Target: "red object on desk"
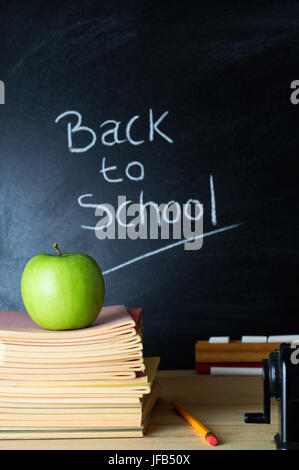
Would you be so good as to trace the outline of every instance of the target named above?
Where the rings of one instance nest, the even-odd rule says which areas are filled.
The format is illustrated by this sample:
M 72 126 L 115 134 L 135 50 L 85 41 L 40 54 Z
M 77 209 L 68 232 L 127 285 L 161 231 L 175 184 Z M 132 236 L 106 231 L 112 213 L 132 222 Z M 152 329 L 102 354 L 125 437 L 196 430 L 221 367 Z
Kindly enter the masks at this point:
M 228 363 L 230 362 L 222 363 L 201 363 L 197 362 L 196 365 L 196 369 L 197 373 L 202 374 L 210 374 L 210 371 L 211 367 L 236 367 L 241 368 L 239 367 L 252 368 L 262 368 L 262 363 L 260 362 L 252 362 L 244 363 L 240 362 L 236 363 Z

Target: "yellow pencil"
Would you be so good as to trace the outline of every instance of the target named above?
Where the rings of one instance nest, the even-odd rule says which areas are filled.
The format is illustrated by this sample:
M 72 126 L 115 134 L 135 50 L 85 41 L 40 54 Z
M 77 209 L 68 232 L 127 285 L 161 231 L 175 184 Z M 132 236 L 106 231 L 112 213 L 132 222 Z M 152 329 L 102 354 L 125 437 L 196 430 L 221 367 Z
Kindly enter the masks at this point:
M 172 405 L 181 416 L 183 416 L 190 425 L 197 430 L 198 430 L 203 437 L 210 445 L 215 446 L 216 446 L 218 442 L 217 439 L 209 429 L 196 418 L 187 410 L 176 400 L 172 400 Z

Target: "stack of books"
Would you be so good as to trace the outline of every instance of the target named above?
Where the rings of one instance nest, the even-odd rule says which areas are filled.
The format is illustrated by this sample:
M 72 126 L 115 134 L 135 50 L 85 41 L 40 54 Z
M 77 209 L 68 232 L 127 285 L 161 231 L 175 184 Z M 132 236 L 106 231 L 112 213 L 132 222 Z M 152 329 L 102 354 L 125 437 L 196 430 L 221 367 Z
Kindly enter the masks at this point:
M 39 438 L 142 437 L 149 418 L 150 414 L 159 392 L 159 385 L 155 379 L 159 358 L 144 358 L 142 350 L 142 309 L 127 310 L 122 306 L 103 307 L 98 318 L 89 328 L 65 331 L 46 331 L 37 326 L 25 312 L 0 311 L 0 439 L 35 439 Z

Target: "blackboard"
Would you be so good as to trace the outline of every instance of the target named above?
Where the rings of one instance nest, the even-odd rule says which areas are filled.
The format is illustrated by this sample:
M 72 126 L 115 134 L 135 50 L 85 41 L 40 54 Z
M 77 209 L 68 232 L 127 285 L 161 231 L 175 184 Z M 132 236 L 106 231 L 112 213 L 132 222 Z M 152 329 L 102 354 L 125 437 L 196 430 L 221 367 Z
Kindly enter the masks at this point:
M 0 79 L 5 86 L 5 104 L 0 104 L 0 148 L 1 176 L 0 199 L 1 229 L 0 304 L 2 309 L 24 309 L 19 289 L 22 270 L 30 257 L 43 252 L 52 253 L 52 242 L 58 242 L 63 252 L 79 251 L 92 255 L 104 271 L 107 291 L 105 304 L 124 304 L 128 307 L 143 306 L 145 354 L 161 355 L 161 368 L 194 367 L 194 342 L 212 335 L 275 334 L 299 332 L 298 299 L 298 226 L 297 197 L 298 177 L 295 164 L 298 158 L 299 110 L 291 101 L 291 82 L 299 78 L 299 6 L 297 2 L 135 1 L 26 1 L 15 0 L 0 2 Z M 164 203 L 174 200 L 182 205 L 190 199 L 199 200 L 204 206 L 203 229 L 205 234 L 202 249 L 188 252 L 182 244 L 162 251 L 175 240 L 99 240 L 93 231 L 81 226 L 92 227 L 97 221 L 94 209 L 83 204 L 109 203 L 115 208 L 120 194 L 137 203 L 142 192 L 144 200 Z M 74 132 L 68 147 L 68 125 L 72 129 L 81 115 L 82 124 L 95 132 Z M 124 181 L 111 183 L 103 176 L 103 158 L 106 166 L 115 167 L 108 176 Z M 112 120 L 120 132 L 103 136 L 112 124 Z M 86 151 L 76 152 L 92 143 L 94 133 L 97 141 Z M 132 162 L 140 162 L 134 167 L 127 166 Z

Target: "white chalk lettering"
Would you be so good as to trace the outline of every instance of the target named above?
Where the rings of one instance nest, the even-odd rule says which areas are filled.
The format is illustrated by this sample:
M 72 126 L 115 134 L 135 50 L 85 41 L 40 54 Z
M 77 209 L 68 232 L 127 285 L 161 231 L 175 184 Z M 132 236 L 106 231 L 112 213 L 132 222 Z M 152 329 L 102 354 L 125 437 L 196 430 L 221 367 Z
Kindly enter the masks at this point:
M 140 145 L 144 143 L 144 140 L 137 141 L 132 139 L 131 134 L 131 128 L 133 124 L 140 116 L 136 115 L 128 122 L 126 129 L 126 136 L 131 145 L 137 146 Z
M 128 164 L 126 168 L 126 176 L 131 180 L 135 181 L 139 181 L 144 179 L 144 167 L 141 163 L 137 161 L 133 161 Z M 140 175 L 138 176 L 133 176 L 129 171 L 131 167 L 135 167 L 133 166 L 137 167 L 136 166 L 140 168 Z
M 115 171 L 117 168 L 117 166 L 113 166 L 107 167 L 105 166 L 106 158 L 107 157 L 103 157 L 102 162 L 102 169 L 98 172 L 103 174 L 105 180 L 110 183 L 119 183 L 123 181 L 123 179 L 121 178 L 117 178 L 113 179 L 108 177 L 107 174 L 107 172 L 111 171 Z
M 95 132 L 90 128 L 82 125 L 82 116 L 79 112 L 75 111 L 66 111 L 60 115 L 56 118 L 55 123 L 58 123 L 60 120 L 69 115 L 75 115 L 77 118 L 77 122 L 73 127 L 71 122 L 68 122 L 67 126 L 68 148 L 70 152 L 75 153 L 82 153 L 87 151 L 95 145 L 97 138 Z M 78 132 L 86 132 L 91 135 L 91 140 L 89 144 L 84 147 L 73 147 L 73 140 L 72 135 Z
M 107 120 L 100 125 L 101 128 L 106 125 L 109 124 L 113 124 L 113 127 L 102 134 L 101 140 L 103 144 L 104 145 L 108 146 L 112 146 L 116 144 L 120 144 L 126 142 L 126 139 L 122 140 L 118 139 L 118 134 L 119 128 L 121 121 Z M 106 137 L 110 135 L 114 138 L 110 141 L 106 141 Z
M 169 111 L 164 112 L 154 123 L 153 116 L 153 111 L 151 108 L 149 111 L 149 122 L 150 126 L 149 135 L 149 140 L 152 141 L 154 140 L 154 134 L 155 132 L 165 139 L 168 143 L 173 143 L 173 140 L 159 129 L 158 126 L 167 115 L 168 115 Z
M 67 140 L 68 150 L 72 153 L 83 153 L 88 151 L 96 144 L 97 138 L 96 132 L 91 128 L 82 124 L 82 116 L 78 111 L 72 110 L 70 111 L 66 111 L 58 116 L 55 120 L 56 124 L 66 117 L 76 116 L 76 121 L 74 125 L 71 120 L 67 120 Z M 120 138 L 120 129 L 122 121 L 111 119 L 104 121 L 99 125 L 100 129 L 106 128 L 101 134 L 101 143 L 106 146 L 110 147 L 128 142 L 131 146 L 139 146 L 145 143 L 145 140 L 141 138 L 138 140 L 132 137 L 132 128 L 135 122 L 140 119 L 140 115 L 135 115 L 128 120 L 127 124 L 123 124 L 125 126 L 124 130 L 126 138 Z M 155 135 L 172 144 L 173 140 L 164 132 L 160 129 L 160 126 L 170 112 L 168 111 L 163 112 L 158 118 L 154 118 L 154 113 L 152 108 L 150 108 L 148 118 L 148 141 L 152 143 L 155 139 Z M 79 133 L 82 134 L 82 138 L 86 139 L 88 136 L 88 144 L 84 146 L 76 146 L 73 141 L 74 139 L 74 135 Z
M 214 226 L 218 225 L 217 224 L 216 207 L 215 191 L 214 188 L 214 183 L 213 176 L 211 173 L 210 178 L 210 186 L 211 204 L 211 221 Z

